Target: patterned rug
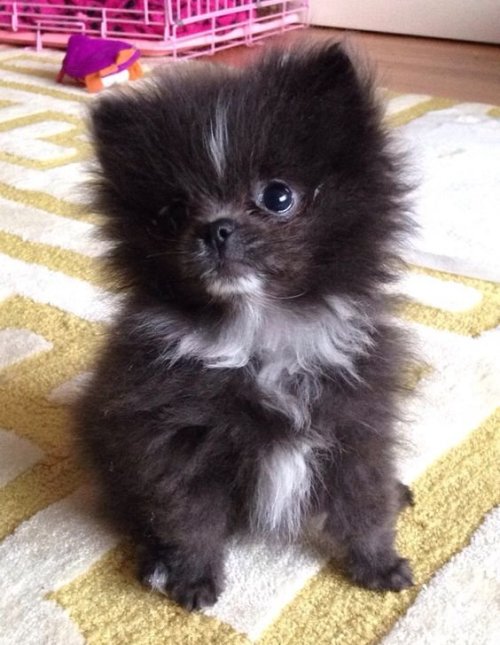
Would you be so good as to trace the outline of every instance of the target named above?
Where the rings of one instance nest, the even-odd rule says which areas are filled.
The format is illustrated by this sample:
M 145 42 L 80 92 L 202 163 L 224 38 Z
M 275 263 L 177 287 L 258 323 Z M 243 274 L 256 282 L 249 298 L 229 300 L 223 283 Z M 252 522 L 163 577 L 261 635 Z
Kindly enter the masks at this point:
M 418 394 L 407 411 L 409 444 L 400 464 L 402 477 L 414 487 L 417 505 L 404 513 L 399 524 L 399 549 L 413 561 L 417 586 L 400 594 L 381 594 L 356 588 L 306 546 L 279 547 L 264 543 L 233 544 L 227 559 L 227 587 L 216 606 L 203 613 L 189 615 L 166 598 L 145 591 L 134 581 L 132 548 L 98 519 L 83 474 L 75 463 L 71 446 L 67 406 L 81 387 L 114 306 L 114 298 L 96 266 L 103 246 L 92 238 L 96 216 L 82 212 L 82 182 L 87 151 L 81 117 L 88 95 L 78 88 L 53 83 L 61 55 L 4 49 L 0 53 L 0 544 L 0 642 L 5 645 L 148 644 L 203 644 L 316 645 L 491 644 L 500 642 L 500 508 L 500 411 L 500 264 L 498 259 L 500 186 L 500 108 L 415 95 L 389 95 L 388 117 L 402 146 L 414 151 L 413 173 L 422 185 L 413 197 L 421 232 L 409 256 L 412 267 L 400 287 L 409 300 L 400 315 L 419 338 L 422 365 L 415 377 Z

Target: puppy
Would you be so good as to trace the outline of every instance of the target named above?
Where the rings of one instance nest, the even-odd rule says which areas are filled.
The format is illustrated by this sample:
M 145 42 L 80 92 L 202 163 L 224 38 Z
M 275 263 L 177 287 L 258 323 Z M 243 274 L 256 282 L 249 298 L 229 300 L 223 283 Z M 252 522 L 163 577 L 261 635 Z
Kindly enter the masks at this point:
M 141 87 L 107 92 L 91 106 L 91 128 L 99 166 L 94 205 L 105 218 L 104 234 L 113 244 L 110 258 L 126 297 L 90 384 L 75 410 L 79 437 L 102 482 L 106 503 L 119 525 L 139 546 L 141 580 L 191 610 L 213 604 L 222 588 L 225 543 L 234 532 L 257 531 L 295 540 L 316 516 L 323 516 L 323 538 L 342 549 L 347 574 L 356 582 L 371 589 L 400 590 L 412 584 L 411 568 L 394 548 L 396 517 L 411 495 L 397 479 L 394 466 L 395 432 L 401 375 L 406 358 L 405 343 L 391 323 L 386 285 L 397 275 L 399 244 L 409 227 L 398 159 L 392 154 L 369 80 L 359 73 L 340 45 L 330 43 L 318 47 L 269 52 L 253 65 L 238 71 L 202 64 L 176 65 Z

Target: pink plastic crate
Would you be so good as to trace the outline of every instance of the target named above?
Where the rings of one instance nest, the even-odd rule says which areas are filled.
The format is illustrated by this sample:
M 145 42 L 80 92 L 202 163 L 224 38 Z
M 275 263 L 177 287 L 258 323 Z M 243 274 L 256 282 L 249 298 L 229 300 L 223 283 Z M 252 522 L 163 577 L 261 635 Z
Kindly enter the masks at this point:
M 250 44 L 266 36 L 303 27 L 307 23 L 308 0 L 111 0 L 103 2 L 95 0 L 73 0 L 5 1 L 0 0 L 0 41 L 14 44 L 34 44 L 39 50 L 43 47 L 65 47 L 69 36 L 75 32 L 98 37 L 123 39 L 139 48 L 143 55 L 170 55 L 174 57 L 191 57 L 209 54 L 219 50 L 241 44 Z

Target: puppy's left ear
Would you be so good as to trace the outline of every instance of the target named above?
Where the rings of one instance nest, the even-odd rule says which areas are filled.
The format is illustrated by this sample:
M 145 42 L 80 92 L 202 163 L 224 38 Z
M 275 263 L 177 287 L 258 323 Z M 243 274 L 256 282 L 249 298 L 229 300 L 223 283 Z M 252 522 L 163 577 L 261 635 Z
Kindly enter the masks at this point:
M 344 95 L 351 93 L 358 95 L 366 88 L 367 79 L 361 78 L 358 65 L 354 65 L 350 56 L 342 44 L 336 42 L 284 52 L 275 61 L 289 87 L 289 91 L 299 98 L 308 98 L 312 100 L 321 99 L 325 94 L 340 93 Z
M 329 43 L 312 47 L 292 49 L 277 56 L 270 71 L 268 83 L 275 82 L 278 86 L 269 88 L 269 95 L 275 97 L 273 109 L 279 120 L 294 127 L 289 129 L 295 145 L 302 146 L 302 154 L 318 159 L 336 159 L 339 165 L 362 151 L 366 141 L 375 136 L 380 118 L 377 101 L 373 99 L 372 82 L 363 65 L 354 62 L 341 43 Z
M 328 90 L 341 83 L 352 82 L 357 82 L 357 75 L 350 57 L 340 43 L 334 43 L 324 46 L 319 46 L 315 49 L 309 51 L 305 51 L 303 55 L 303 68 L 302 72 L 304 76 L 303 81 L 305 86 L 314 91 Z

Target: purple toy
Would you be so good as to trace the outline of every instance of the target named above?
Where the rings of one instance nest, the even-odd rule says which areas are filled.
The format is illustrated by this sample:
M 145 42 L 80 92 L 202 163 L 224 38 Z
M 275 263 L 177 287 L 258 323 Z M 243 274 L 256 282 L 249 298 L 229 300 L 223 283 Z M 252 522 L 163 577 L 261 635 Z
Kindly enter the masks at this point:
M 135 80 L 143 75 L 142 69 L 139 62 L 140 52 L 133 46 L 125 42 L 113 40 L 93 38 L 77 34 L 71 36 L 68 41 L 67 52 L 56 80 L 61 83 L 66 74 L 86 85 L 89 92 L 97 92 L 113 83 L 128 80 Z

